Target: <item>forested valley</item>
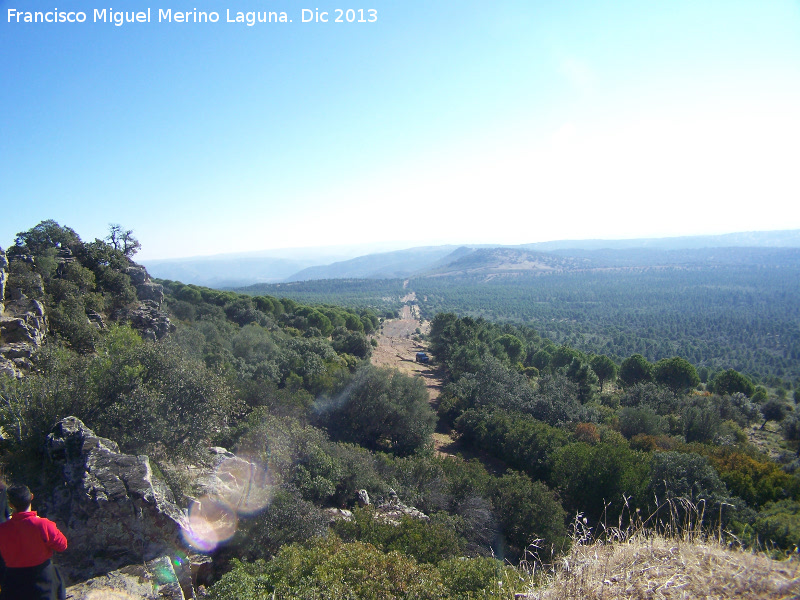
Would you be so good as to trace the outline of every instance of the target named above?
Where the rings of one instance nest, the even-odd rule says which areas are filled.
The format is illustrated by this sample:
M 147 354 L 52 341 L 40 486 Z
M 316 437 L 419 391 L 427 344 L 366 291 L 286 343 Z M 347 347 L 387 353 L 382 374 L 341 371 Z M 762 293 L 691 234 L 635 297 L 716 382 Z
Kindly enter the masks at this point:
M 209 447 L 223 447 L 261 466 L 268 474 L 268 506 L 239 521 L 235 532 L 203 550 L 213 558 L 213 579 L 203 593 L 210 599 L 327 598 L 508 598 L 534 584 L 529 564 L 552 564 L 574 544 L 574 522 L 596 530 L 646 517 L 655 530 L 682 522 L 690 514 L 704 526 L 782 559 L 796 552 L 800 541 L 800 422 L 794 410 L 798 395 L 797 287 L 779 272 L 748 278 L 747 270 L 681 273 L 683 288 L 653 272 L 648 291 L 632 290 L 623 275 L 541 276 L 534 292 L 511 281 L 480 287 L 465 282 L 437 288 L 434 280 L 364 284 L 365 296 L 349 291 L 343 304 L 289 298 L 292 292 L 309 293 L 301 284 L 270 288 L 272 293 L 222 291 L 170 281 L 152 282 L 164 295 L 146 302 L 134 258 L 139 243 L 119 227 L 105 239 L 86 242 L 71 228 L 47 220 L 20 235 L 8 250 L 6 292 L 41 302 L 48 320 L 47 340 L 27 359 L 17 361 L 22 376 L 0 375 L 0 455 L 6 479 L 28 483 L 38 498 L 47 498 L 58 484 L 43 455 L 44 438 L 61 419 L 72 415 L 131 455 L 147 455 L 180 506 L 186 507 L 196 495 L 189 468 L 204 463 Z M 401 295 L 413 289 L 431 331 L 419 334 L 445 384 L 435 407 L 421 379 L 369 364 L 383 324 L 394 316 Z M 482 457 L 470 460 L 434 452 L 430 436 L 439 428 Z M 152 302 L 170 324 L 155 332 L 137 322 L 137 307 Z M 392 519 L 379 516 L 378 506 L 399 503 L 417 509 Z M 772 432 L 769 445 L 755 445 L 755 432 Z M 325 298 L 342 297 L 329 281 Z
M 641 354 L 651 362 L 678 355 L 692 362 L 706 382 L 706 373 L 732 368 L 765 385 L 788 387 L 800 377 L 800 255 L 796 249 L 739 248 L 658 253 L 610 252 L 585 252 L 569 258 L 588 261 L 572 269 L 542 273 L 477 271 L 415 276 L 407 280 L 328 280 L 286 284 L 256 285 L 239 291 L 254 294 L 280 294 L 306 302 L 328 302 L 352 306 L 379 306 L 383 309 L 397 309 L 405 295 L 413 290 L 422 315 L 431 320 L 439 311 L 533 327 L 545 338 L 591 353 L 606 354 L 618 362 L 633 354 Z

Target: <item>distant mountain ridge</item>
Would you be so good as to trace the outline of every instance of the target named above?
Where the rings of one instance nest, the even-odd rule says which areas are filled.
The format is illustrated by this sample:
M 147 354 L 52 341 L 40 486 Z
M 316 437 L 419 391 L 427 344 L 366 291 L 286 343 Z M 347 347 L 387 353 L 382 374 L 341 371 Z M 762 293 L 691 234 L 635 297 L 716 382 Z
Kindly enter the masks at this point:
M 800 229 L 790 230 L 742 232 L 714 235 L 608 240 L 595 239 L 583 240 L 564 240 L 523 244 L 518 247 L 542 251 L 551 251 L 569 249 L 579 249 L 590 250 L 646 248 L 668 250 L 693 249 L 719 247 L 800 247 Z
M 724 248 L 760 248 L 765 249 L 800 248 L 800 229 L 765 232 L 745 232 L 719 235 L 625 240 L 566 240 L 525 244 L 513 246 L 491 245 L 454 245 L 424 246 L 386 252 L 373 252 L 354 257 L 334 248 L 318 249 L 316 255 L 311 248 L 300 254 L 285 250 L 272 251 L 273 256 L 265 256 L 263 252 L 232 256 L 198 257 L 176 260 L 144 261 L 152 276 L 213 287 L 237 288 L 259 283 L 297 282 L 330 279 L 388 279 L 427 275 L 432 276 L 482 271 L 488 273 L 541 273 L 582 268 L 603 267 L 648 266 L 666 264 L 690 264 L 699 260 L 717 263 L 763 260 L 768 254 L 719 251 Z
M 432 265 L 453 254 L 457 247 L 450 245 L 430 247 L 420 247 L 384 253 L 371 254 L 324 266 L 317 266 L 305 269 L 293 274 L 285 280 L 286 282 L 325 279 L 357 278 L 366 279 L 384 279 L 405 278 L 421 270 L 428 269 Z
M 525 273 L 530 274 L 555 272 L 585 267 L 591 265 L 591 259 L 582 257 L 560 256 L 553 253 L 537 252 L 520 248 L 505 247 L 480 248 L 456 257 L 451 261 L 423 274 L 425 276 L 446 276 L 469 275 L 477 273 L 487 274 L 500 273 Z

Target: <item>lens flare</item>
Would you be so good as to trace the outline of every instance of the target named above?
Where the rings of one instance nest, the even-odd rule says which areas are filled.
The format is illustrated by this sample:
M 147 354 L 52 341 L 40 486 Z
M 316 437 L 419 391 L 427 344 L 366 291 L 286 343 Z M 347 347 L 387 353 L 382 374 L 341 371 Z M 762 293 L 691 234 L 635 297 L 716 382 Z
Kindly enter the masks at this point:
M 238 517 L 235 510 L 216 497 L 206 496 L 193 502 L 189 508 L 188 529 L 184 529 L 183 536 L 186 542 L 196 549 L 205 552 L 211 552 L 221 543 L 231 538 L 236 530 Z
M 221 484 L 218 491 L 221 501 L 233 508 L 240 514 L 249 515 L 264 509 L 269 503 L 273 495 L 274 487 L 267 471 L 253 463 L 237 457 L 227 459 L 220 463 L 216 470 L 216 474 Z

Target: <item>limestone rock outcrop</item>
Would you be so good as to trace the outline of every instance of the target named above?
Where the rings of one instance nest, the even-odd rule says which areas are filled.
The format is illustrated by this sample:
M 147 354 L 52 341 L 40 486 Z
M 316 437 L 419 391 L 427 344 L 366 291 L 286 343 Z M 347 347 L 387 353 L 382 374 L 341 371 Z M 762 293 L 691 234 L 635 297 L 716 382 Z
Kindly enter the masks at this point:
M 130 565 L 67 588 L 67 598 L 74 600 L 186 600 L 194 596 L 185 594 L 179 578 L 180 568 L 177 573 L 172 559 L 165 556 L 137 565 Z
M 136 307 L 121 310 L 112 315 L 112 319 L 116 321 L 128 321 L 133 328 L 138 330 L 144 339 L 156 340 L 164 337 L 175 330 L 175 326 L 171 323 L 167 314 L 160 310 L 161 305 L 164 299 L 164 290 L 162 285 L 154 283 L 144 267 L 133 263 L 123 271 L 129 277 L 135 289 L 139 303 Z
M 18 288 L 13 288 L 8 285 L 8 259 L 4 252 L 0 249 L 0 374 L 6 374 L 17 378 L 22 377 L 25 371 L 31 368 L 31 356 L 44 344 L 47 328 L 47 322 L 44 306 L 40 301 L 29 298 Z M 32 257 L 21 256 L 14 259 L 33 261 Z
M 395 491 L 390 488 L 388 500 L 381 503 L 376 506 L 376 517 L 380 518 L 389 524 L 399 525 L 403 517 L 409 517 L 425 521 L 431 520 L 427 515 L 413 506 L 409 506 L 400 501 Z
M 8 276 L 7 272 L 8 268 L 8 261 L 4 250 L 0 247 L 0 317 L 2 317 L 4 310 L 5 289 Z
M 160 307 L 164 299 L 164 290 L 162 285 L 152 282 L 150 277 L 145 268 L 139 265 L 133 265 L 126 268 L 125 272 L 129 277 L 136 290 L 137 296 L 140 301 L 150 301 L 154 302 Z
M 144 300 L 135 308 L 127 311 L 126 315 L 115 315 L 115 320 L 128 320 L 133 328 L 138 330 L 141 334 L 143 338 L 153 340 L 162 338 L 170 333 L 175 331 L 175 325 L 171 323 L 169 318 L 166 313 L 160 311 L 157 303 L 151 300 Z
M 404 517 L 408 517 L 429 522 L 430 517 L 413 506 L 409 506 L 400 501 L 395 491 L 389 488 L 388 499 L 376 504 L 371 504 L 367 490 L 357 490 L 355 501 L 358 506 L 362 508 L 370 506 L 374 509 L 374 519 L 392 525 L 399 525 Z M 339 521 L 353 521 L 353 513 L 349 510 L 338 508 L 327 508 L 323 510 L 331 525 Z
M 176 574 L 177 580 L 190 581 L 191 576 L 186 546 L 181 536 L 188 526 L 188 516 L 174 504 L 172 492 L 153 474 L 148 457 L 122 454 L 115 442 L 97 436 L 76 417 L 68 417 L 59 422 L 46 440 L 46 452 L 52 464 L 63 472 L 63 484 L 57 487 L 44 502 L 43 513 L 57 522 L 69 541 L 68 551 L 59 556 L 58 564 L 67 577 L 74 581 L 107 573 L 127 565 L 142 564 L 160 557 L 179 557 L 178 563 L 183 565 Z

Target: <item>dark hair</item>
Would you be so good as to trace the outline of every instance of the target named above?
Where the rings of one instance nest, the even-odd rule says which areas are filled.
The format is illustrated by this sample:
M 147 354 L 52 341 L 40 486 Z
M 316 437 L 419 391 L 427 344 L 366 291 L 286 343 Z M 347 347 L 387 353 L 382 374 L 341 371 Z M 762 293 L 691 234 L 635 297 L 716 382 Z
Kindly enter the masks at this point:
M 7 489 L 7 496 L 9 504 L 18 511 L 24 510 L 30 506 L 33 495 L 27 486 L 23 485 L 13 485 Z

